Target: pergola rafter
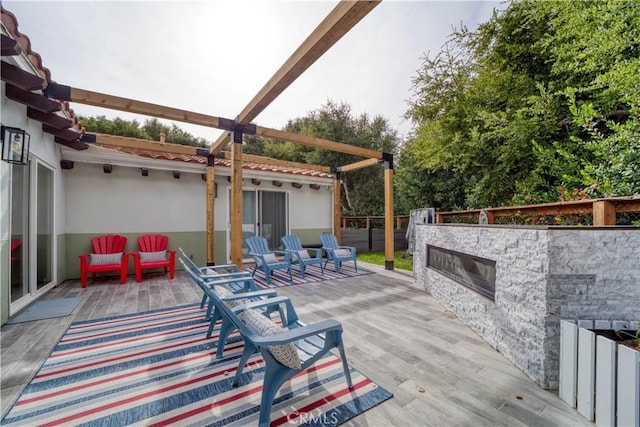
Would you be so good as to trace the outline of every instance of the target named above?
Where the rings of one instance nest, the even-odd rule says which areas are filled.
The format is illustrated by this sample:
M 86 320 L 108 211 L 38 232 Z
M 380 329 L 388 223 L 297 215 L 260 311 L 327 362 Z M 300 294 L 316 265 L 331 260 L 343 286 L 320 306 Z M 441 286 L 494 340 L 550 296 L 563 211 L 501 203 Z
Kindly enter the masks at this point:
M 340 186 L 342 173 L 382 163 L 385 167 L 385 261 L 387 269 L 393 269 L 393 159 L 390 154 L 329 140 L 257 126 L 249 123 L 254 119 L 296 79 L 378 4 L 382 0 L 342 0 L 316 28 L 247 105 L 234 120 L 91 91 L 50 82 L 44 91 L 46 96 L 67 101 L 226 130 L 208 150 L 165 143 L 159 143 L 97 134 L 94 141 L 103 145 L 114 145 L 184 154 L 207 156 L 206 178 L 207 184 L 207 262 L 212 265 L 215 259 L 214 236 L 214 158 L 229 142 L 233 142 L 230 152 L 222 155 L 231 162 L 231 262 L 242 266 L 242 160 L 253 161 L 251 156 L 242 155 L 243 134 L 255 134 L 260 136 L 334 151 L 362 157 L 366 160 L 330 169 L 326 167 L 271 160 L 278 163 L 273 163 L 260 156 L 254 161 L 264 163 L 334 172 L 334 233 L 340 240 Z
M 381 0 L 369 1 L 347 1 L 339 2 L 333 9 L 277 71 L 240 113 L 235 120 L 240 124 L 247 124 L 253 120 L 294 81 L 355 25 L 374 8 L 379 4 Z M 230 141 L 229 134 L 225 133 L 211 146 L 211 153 L 220 152 Z
M 191 146 L 162 142 L 153 141 L 130 137 L 119 136 L 97 133 L 96 134 L 86 133 L 84 139 L 106 147 L 118 147 L 149 151 L 175 154 L 191 156 L 200 156 L 206 158 L 210 155 L 208 149 Z M 256 163 L 290 168 L 307 169 L 325 173 L 331 173 L 331 167 L 290 161 L 281 160 L 263 156 L 243 154 L 243 161 L 251 163 Z M 213 157 L 231 160 L 231 153 L 227 151 L 223 151 Z

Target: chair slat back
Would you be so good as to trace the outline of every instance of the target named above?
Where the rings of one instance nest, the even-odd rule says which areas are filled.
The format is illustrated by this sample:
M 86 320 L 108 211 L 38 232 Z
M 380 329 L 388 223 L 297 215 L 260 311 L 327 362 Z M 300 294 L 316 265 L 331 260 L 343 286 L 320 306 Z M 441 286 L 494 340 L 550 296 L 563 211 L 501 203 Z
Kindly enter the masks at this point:
M 268 246 L 267 240 L 260 236 L 250 236 L 246 241 L 250 253 L 260 254 L 261 255 L 271 253 L 273 252 Z
M 194 262 L 184 251 L 181 247 L 180 248 L 179 246 L 178 251 L 180 255 L 180 259 L 184 262 L 189 265 L 190 268 L 196 271 L 200 268 L 194 263 Z
M 181 259 L 179 260 L 188 276 L 198 285 L 212 301 L 216 309 L 221 313 L 223 317 L 231 321 L 237 329 L 239 329 L 242 335 L 251 337 L 255 336 L 228 306 L 223 302 L 215 291 L 213 286 L 210 286 L 200 277 Z
M 298 236 L 294 235 L 287 235 L 281 238 L 286 250 L 293 251 L 299 251 L 303 250 L 303 249 L 300 238 Z
M 326 232 L 321 235 L 321 240 L 323 247 L 331 249 L 337 249 L 339 246 L 336 238 L 335 235 Z
M 95 254 L 108 254 L 124 252 L 125 246 L 126 246 L 127 238 L 123 236 L 117 235 L 103 235 L 95 237 L 91 240 L 92 246 Z
M 138 237 L 137 241 L 138 241 L 139 250 L 142 252 L 153 252 L 162 251 L 167 249 L 168 242 L 168 238 L 166 235 L 156 234 L 149 234 Z

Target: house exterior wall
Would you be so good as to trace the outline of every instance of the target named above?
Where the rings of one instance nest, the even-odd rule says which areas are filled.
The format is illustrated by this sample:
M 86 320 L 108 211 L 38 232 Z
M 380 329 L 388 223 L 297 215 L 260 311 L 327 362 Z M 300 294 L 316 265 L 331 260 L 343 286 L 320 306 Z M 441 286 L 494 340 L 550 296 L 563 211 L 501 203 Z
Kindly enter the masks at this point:
M 418 225 L 417 230 L 416 249 L 414 253 L 414 270 L 417 280 L 442 304 L 528 375 L 542 387 L 554 389 L 558 387 L 559 354 L 559 319 L 623 320 L 640 321 L 640 261 L 640 229 L 613 227 L 608 229 L 545 227 L 528 228 L 522 227 L 443 225 Z M 431 269 L 426 267 L 426 248 L 428 244 L 496 261 L 495 302 Z
M 54 217 L 50 224 L 50 230 L 53 240 L 53 280 L 51 284 L 42 288 L 35 294 L 21 300 L 21 304 L 13 307 L 17 310 L 32 301 L 64 278 L 65 271 L 59 262 L 61 258 L 60 249 L 60 242 L 64 242 L 64 219 L 66 207 L 65 202 L 66 194 L 59 168 L 59 164 L 61 157 L 59 145 L 54 142 L 54 137 L 42 131 L 42 123 L 26 118 L 26 106 L 8 99 L 5 95 L 5 82 L 1 83 L 2 94 L 1 98 L 2 124 L 6 126 L 17 127 L 25 130 L 30 136 L 30 168 L 35 169 L 39 163 L 53 171 L 53 203 Z M 11 165 L 5 162 L 0 162 L 0 292 L 0 319 L 4 324 L 10 315 L 10 299 L 9 290 L 10 283 L 9 269 L 9 243 L 11 239 L 11 168 L 26 168 L 21 165 Z M 32 241 L 31 248 L 32 259 L 38 256 Z M 35 211 L 35 201 L 31 198 L 30 209 Z M 30 176 L 32 181 L 35 175 L 32 170 Z M 35 184 L 31 182 L 32 190 Z M 23 221 L 29 221 L 26 216 Z
M 299 236 L 303 245 L 321 245 L 320 237 L 323 232 L 332 232 L 333 204 L 333 186 L 324 186 L 317 190 L 313 190 L 307 187 L 296 191 L 296 197 L 291 199 L 291 208 L 290 233 Z
M 148 233 L 160 233 L 168 235 L 170 248 L 175 249 L 181 247 L 200 265 L 206 264 L 206 182 L 202 180 L 200 173 L 181 173 L 180 179 L 174 179 L 171 171 L 150 169 L 148 176 L 142 177 L 139 168 L 114 165 L 111 174 L 104 173 L 101 164 L 75 161 L 73 169 L 62 171 L 67 195 L 66 202 L 68 207 L 65 221 L 66 235 L 64 241 L 66 253 L 65 264 L 66 278 L 79 278 L 79 262 L 77 256 L 91 251 L 90 238 L 102 234 L 120 234 L 128 237 L 127 251 L 137 251 L 136 237 Z M 332 193 L 323 188 L 313 191 L 307 184 L 300 189 L 271 186 L 270 181 L 266 178 L 261 186 L 246 185 L 246 189 L 285 191 L 289 193 L 290 230 L 316 237 L 318 243 L 320 233 L 331 227 Z M 217 194 L 215 201 L 214 224 L 215 260 L 216 264 L 228 263 L 227 256 L 229 217 L 229 183 L 226 176 L 216 176 Z M 282 181 L 282 174 L 277 178 Z M 131 262 L 130 271 L 134 268 Z

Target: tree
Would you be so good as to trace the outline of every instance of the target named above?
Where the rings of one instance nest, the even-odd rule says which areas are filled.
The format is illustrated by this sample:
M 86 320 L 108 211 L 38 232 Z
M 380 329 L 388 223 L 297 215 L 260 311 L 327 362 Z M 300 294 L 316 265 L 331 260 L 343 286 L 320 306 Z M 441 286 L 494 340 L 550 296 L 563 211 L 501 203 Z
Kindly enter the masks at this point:
M 142 126 L 137 120 L 127 121 L 118 117 L 114 119 L 108 119 L 104 116 L 86 117 L 81 116 L 79 119 L 87 131 L 112 135 L 129 137 L 155 141 L 160 141 L 160 133 L 165 133 L 165 141 L 169 143 L 199 147 L 205 147 L 210 143 L 203 138 L 196 137 L 181 129 L 175 123 L 170 127 L 163 124 L 156 118 L 146 120 Z
M 397 152 L 398 140 L 397 131 L 393 130 L 384 118 L 378 116 L 371 118 L 365 114 L 355 116 L 348 104 L 329 101 L 326 104 L 302 117 L 289 120 L 284 131 L 307 135 L 393 154 Z M 384 211 L 384 180 L 382 167 L 374 166 L 343 174 L 342 214 L 355 216 L 372 215 L 381 215 Z M 292 161 L 335 167 L 341 166 L 363 160 L 361 157 L 283 141 L 252 139 L 248 146 L 256 146 L 262 144 L 262 155 Z
M 407 112 L 415 127 L 401 155 L 403 181 L 397 185 L 404 202 L 415 201 L 434 203 L 437 208 L 474 208 L 558 200 L 572 194 L 595 196 L 634 194 L 640 191 L 638 106 L 640 89 L 640 3 L 619 1 L 543 2 L 523 0 L 512 2 L 472 33 L 463 28 L 453 32 L 443 50 L 432 58 L 427 56 L 413 81 L 415 94 Z M 444 181 L 416 186 L 407 184 L 415 175 Z M 444 194 L 419 195 L 426 189 Z M 464 187 L 464 196 L 457 188 Z

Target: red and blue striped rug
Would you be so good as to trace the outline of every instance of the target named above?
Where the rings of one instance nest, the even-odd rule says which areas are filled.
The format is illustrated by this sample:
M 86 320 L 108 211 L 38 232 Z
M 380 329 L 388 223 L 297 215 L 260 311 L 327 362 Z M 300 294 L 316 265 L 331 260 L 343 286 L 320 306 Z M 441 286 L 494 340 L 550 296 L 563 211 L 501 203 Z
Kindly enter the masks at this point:
M 45 425 L 121 426 L 128 425 L 163 426 L 168 425 L 214 426 L 231 425 L 257 425 L 264 367 L 263 361 L 258 353 L 251 357 L 238 387 L 231 386 L 243 345 L 239 335 L 232 336 L 221 359 L 215 357 L 217 335 L 206 338 L 207 324 L 203 312 L 196 304 L 168 309 L 82 322 L 72 324 L 38 372 L 0 423 L 4 426 Z M 352 368 L 351 373 L 355 389 L 348 390 L 339 358 L 331 354 L 284 384 L 275 399 L 272 414 L 272 425 L 339 425 L 389 398 L 393 395 Z
M 330 262 L 324 270 L 324 274 L 319 266 L 315 265 L 310 265 L 306 266 L 304 279 L 301 278 L 299 268 L 296 264 L 292 268 L 292 280 L 289 280 L 289 276 L 286 270 L 277 270 L 272 272 L 271 285 L 266 284 L 265 275 L 261 270 L 257 270 L 254 276 L 257 285 L 265 289 L 279 287 L 322 281 L 327 280 L 341 279 L 358 276 L 372 274 L 372 271 L 359 267 L 356 272 L 352 263 L 342 265 L 336 273 L 333 266 Z M 245 269 L 253 274 L 253 267 Z

